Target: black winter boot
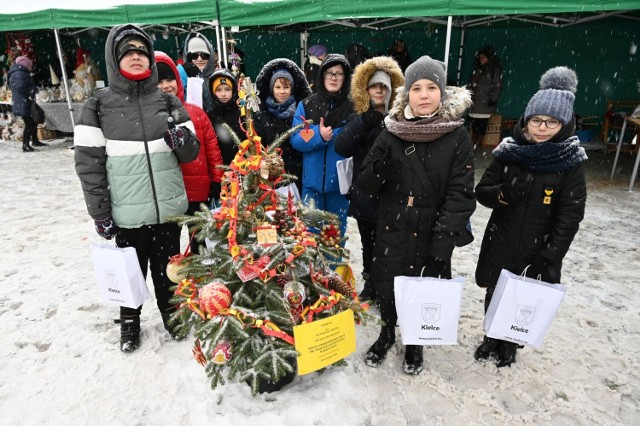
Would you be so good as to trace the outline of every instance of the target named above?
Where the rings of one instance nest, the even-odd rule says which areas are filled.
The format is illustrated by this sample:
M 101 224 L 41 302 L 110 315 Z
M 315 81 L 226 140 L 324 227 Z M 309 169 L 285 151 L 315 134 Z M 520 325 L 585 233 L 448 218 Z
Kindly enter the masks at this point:
M 120 347 L 121 351 L 129 353 L 135 351 L 140 345 L 140 319 L 139 315 L 125 315 L 121 314 L 121 318 L 114 321 L 116 323 L 121 325 L 121 336 Z
M 28 142 L 23 142 L 22 151 L 25 152 L 32 152 L 37 151 L 32 147 L 30 146 Z
M 499 344 L 499 340 L 489 337 L 485 335 L 481 344 L 475 349 L 474 357 L 477 361 L 486 360 L 492 357 L 496 358 L 496 354 Z
M 175 306 L 167 309 L 160 313 L 163 321 L 164 327 L 168 332 L 174 341 L 179 341 L 183 340 L 186 336 L 179 331 L 180 325 L 179 321 L 172 320 L 171 316 L 176 310 Z
M 404 373 L 411 375 L 418 375 L 422 371 L 423 367 L 423 346 L 413 345 L 405 345 L 405 357 L 403 367 Z
M 38 140 L 36 140 L 31 143 L 33 147 L 41 147 L 48 146 L 48 145 L 43 143 Z
M 377 293 L 375 288 L 369 278 L 370 278 L 369 274 L 363 271 L 362 275 L 364 279 L 364 288 L 358 296 L 361 301 L 375 301 Z
M 516 361 L 516 353 L 518 346 L 516 343 L 509 342 L 503 341 L 499 341 L 500 344 L 497 351 L 496 356 L 496 366 L 499 368 L 506 366 L 509 366 Z
M 386 357 L 387 352 L 395 342 L 395 326 L 384 325 L 382 329 L 380 335 L 374 344 L 369 349 L 366 354 L 366 358 L 365 359 L 368 366 L 377 367 L 382 364 Z

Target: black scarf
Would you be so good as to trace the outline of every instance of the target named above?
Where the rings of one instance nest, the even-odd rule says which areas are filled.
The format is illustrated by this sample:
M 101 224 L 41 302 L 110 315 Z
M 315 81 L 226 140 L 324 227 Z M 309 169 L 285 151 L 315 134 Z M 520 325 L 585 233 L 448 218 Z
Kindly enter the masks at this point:
M 550 173 L 566 171 L 574 167 L 588 158 L 577 137 L 573 135 L 575 126 L 573 121 L 564 126 L 551 140 L 540 143 L 532 143 L 527 139 L 527 135 L 522 131 L 524 122 L 522 117 L 514 129 L 514 138 L 506 138 L 496 147 L 492 153 L 495 158 L 505 164 L 515 164 L 529 169 L 534 172 L 543 173 Z
M 266 106 L 268 110 L 274 117 L 279 118 L 285 120 L 292 118 L 295 113 L 296 109 L 295 99 L 293 95 L 290 95 L 285 101 L 281 103 L 277 103 L 272 96 L 268 96 L 266 100 Z

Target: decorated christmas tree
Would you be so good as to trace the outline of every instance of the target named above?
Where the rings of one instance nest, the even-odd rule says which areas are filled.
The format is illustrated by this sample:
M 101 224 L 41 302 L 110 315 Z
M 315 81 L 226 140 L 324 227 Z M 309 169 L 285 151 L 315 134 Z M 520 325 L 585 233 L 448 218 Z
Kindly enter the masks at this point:
M 212 212 L 205 206 L 193 216 L 179 216 L 171 219 L 198 230 L 192 238 L 206 239 L 208 248 L 199 254 L 188 253 L 174 257 L 167 268 L 168 275 L 177 285 L 174 300 L 179 307 L 172 320 L 181 334 L 186 335 L 192 331 L 195 337 L 193 353 L 197 361 L 204 366 L 213 388 L 230 380 L 244 381 L 251 385 L 253 393 L 276 390 L 295 378 L 297 355 L 293 331 L 295 326 L 329 317 L 350 308 L 357 323 L 364 319 L 366 306 L 358 300 L 351 270 L 346 263 L 349 254 L 343 249 L 337 216 L 305 206 L 295 200 L 291 191 L 283 190 L 295 177 L 284 174 L 284 164 L 278 148 L 296 128 L 281 136 L 266 149 L 252 128 L 251 111 L 257 109 L 258 98 L 250 79 L 244 79 L 239 94 L 246 140 L 237 140 L 238 153 L 224 175 L 220 198 L 222 207 Z

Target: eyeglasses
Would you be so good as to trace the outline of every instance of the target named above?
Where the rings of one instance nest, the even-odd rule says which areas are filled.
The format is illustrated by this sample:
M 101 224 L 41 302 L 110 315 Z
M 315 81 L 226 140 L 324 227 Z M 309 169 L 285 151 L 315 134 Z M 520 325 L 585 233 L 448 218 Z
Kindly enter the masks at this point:
M 340 73 L 325 72 L 323 75 L 325 79 L 333 79 L 340 80 L 344 79 L 345 75 L 344 73 Z
M 199 53 L 189 53 L 188 55 L 188 59 L 191 60 L 197 59 L 198 57 L 202 59 L 203 60 L 207 60 L 210 58 L 210 54 L 208 53 L 203 53 L 197 52 Z
M 534 118 L 530 118 L 528 122 L 529 124 L 535 127 L 540 127 L 544 122 L 548 129 L 554 129 L 558 127 L 561 123 L 559 120 L 551 118 L 552 119 L 543 120 L 539 118 L 535 117 Z

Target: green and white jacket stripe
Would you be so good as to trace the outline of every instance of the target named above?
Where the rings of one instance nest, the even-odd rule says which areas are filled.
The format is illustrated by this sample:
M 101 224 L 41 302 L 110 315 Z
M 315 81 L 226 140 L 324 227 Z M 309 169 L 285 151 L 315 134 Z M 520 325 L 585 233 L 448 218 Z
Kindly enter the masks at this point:
M 119 227 L 130 228 L 163 223 L 168 216 L 185 213 L 188 203 L 182 176 L 178 161 L 189 162 L 197 156 L 199 147 L 192 122 L 178 98 L 164 94 L 157 88 L 156 64 L 152 62 L 152 76 L 139 82 L 126 79 L 119 73 L 112 41 L 118 32 L 111 31 L 107 40 L 105 55 L 110 86 L 100 91 L 83 105 L 80 117 L 74 129 L 75 167 L 81 182 L 88 211 L 92 218 L 101 219 L 111 215 Z M 172 151 L 164 141 L 163 136 L 168 127 L 168 119 L 170 111 L 175 125 L 187 127 L 191 132 L 182 148 Z M 132 26 L 126 25 L 118 28 L 124 30 Z

